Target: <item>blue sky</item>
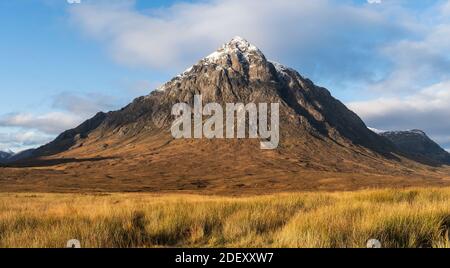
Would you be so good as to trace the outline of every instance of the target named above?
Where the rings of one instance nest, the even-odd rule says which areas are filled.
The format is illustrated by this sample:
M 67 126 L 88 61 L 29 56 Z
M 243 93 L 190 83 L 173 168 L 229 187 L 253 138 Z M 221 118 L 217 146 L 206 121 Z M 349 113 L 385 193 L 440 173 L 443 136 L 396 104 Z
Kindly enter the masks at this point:
M 80 4 L 70 4 L 65 0 L 17 0 L 0 2 L 0 91 L 0 150 L 16 150 L 37 146 L 50 140 L 63 130 L 73 127 L 97 112 L 118 109 L 136 97 L 147 94 L 159 85 L 185 69 L 236 35 L 242 36 L 260 48 L 268 58 L 292 67 L 318 84 L 327 87 L 332 93 L 360 115 L 372 127 L 384 130 L 421 128 L 426 131 L 445 148 L 450 148 L 450 15 L 450 0 L 383 0 L 370 3 L 366 0 L 296 0 L 266 1 L 247 0 L 207 1 L 81 0 Z

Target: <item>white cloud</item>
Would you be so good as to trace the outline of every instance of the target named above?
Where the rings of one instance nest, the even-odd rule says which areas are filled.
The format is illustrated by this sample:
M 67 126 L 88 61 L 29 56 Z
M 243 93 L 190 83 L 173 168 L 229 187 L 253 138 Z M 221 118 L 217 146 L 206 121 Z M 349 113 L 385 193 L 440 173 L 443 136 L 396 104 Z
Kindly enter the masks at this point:
M 22 128 L 26 130 L 37 130 L 44 133 L 51 134 L 58 134 L 63 131 L 74 127 L 78 124 L 84 119 L 79 116 L 72 114 L 60 112 L 51 112 L 46 114 L 38 115 L 34 115 L 30 113 L 19 113 L 7 114 L 0 117 L 0 127 L 18 127 Z
M 409 27 L 414 28 L 412 34 L 391 42 L 384 44 L 380 49 L 381 53 L 381 57 L 388 59 L 391 63 L 390 73 L 384 77 L 377 83 L 370 85 L 370 89 L 380 92 L 397 93 L 418 91 L 437 82 L 450 79 L 450 57 L 448 53 L 450 49 L 450 9 L 450 1 L 447 1 L 443 4 L 433 6 L 419 14 L 413 19 L 409 18 Z
M 416 21 L 409 21 L 415 30 L 412 36 L 402 38 L 396 41 L 385 44 L 381 49 L 381 56 L 390 59 L 392 64 L 389 74 L 378 82 L 368 85 L 369 92 L 377 92 L 378 98 L 366 101 L 354 101 L 349 104 L 350 108 L 354 110 L 371 126 L 384 129 L 395 130 L 418 128 L 425 130 L 434 139 L 446 148 L 450 147 L 450 92 L 450 49 L 450 1 L 446 1 L 421 12 L 424 12 L 416 16 Z
M 402 130 L 419 128 L 424 130 L 439 143 L 445 146 L 450 146 L 450 107 L 450 79 L 449 81 L 437 83 L 418 92 L 404 97 L 385 97 L 366 101 L 352 102 L 347 105 L 365 120 L 368 125 L 378 128 L 389 130 Z
M 15 152 L 21 151 L 25 149 L 37 147 L 52 140 L 54 136 L 37 131 L 30 130 L 28 131 L 11 131 L 11 130 L 6 133 L 0 132 L 0 151 L 4 151 L 11 150 Z
M 32 147 L 36 147 L 50 141 L 64 131 L 75 127 L 87 119 L 102 111 L 106 112 L 120 108 L 122 105 L 117 98 L 107 95 L 92 93 L 77 94 L 72 92 L 63 92 L 52 97 L 51 103 L 52 107 L 56 111 L 40 114 L 18 112 L 0 115 L 0 149 L 11 149 L 16 151 Z
M 137 11 L 127 0 L 121 4 L 84 4 L 75 6 L 70 10 L 73 23 L 89 36 L 101 41 L 107 46 L 113 58 L 122 64 L 144 66 L 152 68 L 180 71 L 199 60 L 236 35 L 243 36 L 261 48 L 267 56 L 286 64 L 294 64 L 309 76 L 327 74 L 326 80 L 343 81 L 342 77 L 357 79 L 372 79 L 373 70 L 368 63 L 375 60 L 374 48 L 380 41 L 401 35 L 396 24 L 386 20 L 383 15 L 365 6 L 358 6 L 343 4 L 339 1 L 327 0 L 276 0 L 261 1 L 257 0 L 237 0 L 219 1 L 215 0 L 192 3 L 179 3 L 167 8 L 145 11 Z
M 382 2 L 382 0 L 368 0 L 366 1 L 370 4 L 381 4 Z

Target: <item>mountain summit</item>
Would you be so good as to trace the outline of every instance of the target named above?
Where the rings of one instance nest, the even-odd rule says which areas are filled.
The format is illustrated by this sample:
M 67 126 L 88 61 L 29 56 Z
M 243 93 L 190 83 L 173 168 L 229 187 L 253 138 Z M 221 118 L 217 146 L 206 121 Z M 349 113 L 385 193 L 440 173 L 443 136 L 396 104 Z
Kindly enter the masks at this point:
M 332 96 L 328 90 L 318 86 L 291 68 L 269 61 L 257 47 L 240 37 L 235 37 L 216 51 L 201 60 L 148 95 L 136 99 L 121 110 L 107 113 L 99 113 L 76 128 L 64 132 L 52 142 L 33 151 L 33 159 L 64 165 L 57 170 L 65 170 L 56 177 L 68 177 L 72 183 L 89 187 L 87 181 L 97 181 L 102 188 L 114 189 L 180 190 L 201 189 L 222 192 L 239 191 L 269 187 L 273 190 L 325 188 L 347 187 L 356 183 L 361 187 L 379 183 L 366 180 L 348 180 L 345 174 L 356 172 L 360 178 L 373 174 L 388 176 L 392 174 L 411 175 L 411 169 L 422 170 L 419 164 L 401 157 L 396 146 L 389 140 L 369 130 L 360 118 Z M 259 150 L 254 139 L 173 139 L 169 131 L 174 118 L 171 114 L 173 104 L 182 102 L 192 105 L 194 96 L 202 94 L 204 103 L 280 103 L 280 146 L 274 151 Z M 341 177 L 337 185 L 327 185 L 328 176 Z
M 265 57 L 261 51 L 255 46 L 250 43 L 246 40 L 240 37 L 235 37 L 229 42 L 225 44 L 219 49 L 208 56 L 201 61 L 202 64 L 207 64 L 228 65 L 230 62 L 234 67 L 245 66 L 249 68 L 252 66 L 256 66 L 266 61 Z

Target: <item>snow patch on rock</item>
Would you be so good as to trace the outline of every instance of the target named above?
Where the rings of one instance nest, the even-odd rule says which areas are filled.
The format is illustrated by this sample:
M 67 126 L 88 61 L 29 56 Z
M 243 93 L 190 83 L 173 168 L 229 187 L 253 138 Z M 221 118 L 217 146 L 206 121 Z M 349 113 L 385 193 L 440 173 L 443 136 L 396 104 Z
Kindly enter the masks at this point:
M 238 36 L 236 36 L 229 42 L 225 44 L 220 48 L 203 59 L 204 63 L 217 63 L 233 54 L 236 54 L 244 56 L 242 58 L 246 60 L 248 64 L 252 55 L 257 55 L 255 56 L 263 57 L 262 52 L 255 46 L 243 38 Z
M 377 134 L 381 134 L 387 131 L 384 130 L 376 129 L 377 128 L 368 127 L 368 129 Z

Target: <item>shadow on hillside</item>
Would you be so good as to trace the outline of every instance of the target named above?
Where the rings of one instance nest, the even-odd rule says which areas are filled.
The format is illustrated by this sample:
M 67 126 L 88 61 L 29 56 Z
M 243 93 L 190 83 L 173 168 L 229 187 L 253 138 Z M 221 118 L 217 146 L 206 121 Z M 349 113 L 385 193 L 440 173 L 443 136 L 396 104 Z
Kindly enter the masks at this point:
M 409 154 L 406 152 L 400 152 L 399 154 L 404 157 L 409 159 L 410 160 L 417 162 L 424 165 L 432 167 L 437 168 L 448 166 L 450 166 L 450 161 L 448 160 L 438 160 L 415 154 L 411 153 Z
M 98 157 L 94 158 L 71 158 L 49 159 L 36 159 L 18 162 L 5 164 L 0 164 L 0 166 L 5 167 L 19 168 L 34 167 L 43 167 L 54 166 L 62 164 L 74 163 L 91 162 L 103 161 L 106 160 L 114 159 L 117 157 Z

